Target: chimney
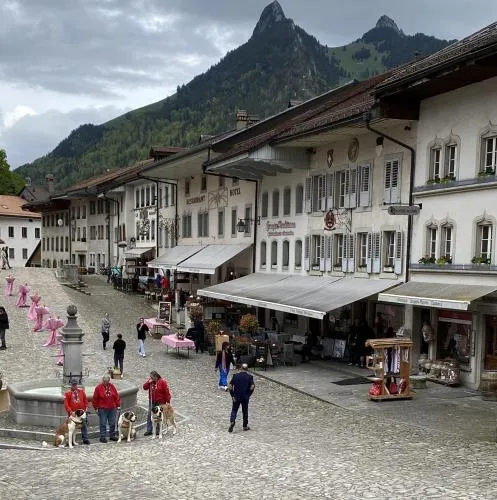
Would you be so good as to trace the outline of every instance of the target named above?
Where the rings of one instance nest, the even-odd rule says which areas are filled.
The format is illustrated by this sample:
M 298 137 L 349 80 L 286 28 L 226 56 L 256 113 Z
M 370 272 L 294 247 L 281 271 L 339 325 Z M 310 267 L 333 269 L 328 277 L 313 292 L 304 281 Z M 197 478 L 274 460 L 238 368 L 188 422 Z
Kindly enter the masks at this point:
M 49 194 L 52 195 L 54 194 L 54 176 L 51 174 L 47 174 L 45 180 L 46 180 L 46 184 Z
M 236 113 L 236 130 L 240 130 L 246 128 L 248 125 L 248 115 L 247 111 L 243 110 L 238 110 Z

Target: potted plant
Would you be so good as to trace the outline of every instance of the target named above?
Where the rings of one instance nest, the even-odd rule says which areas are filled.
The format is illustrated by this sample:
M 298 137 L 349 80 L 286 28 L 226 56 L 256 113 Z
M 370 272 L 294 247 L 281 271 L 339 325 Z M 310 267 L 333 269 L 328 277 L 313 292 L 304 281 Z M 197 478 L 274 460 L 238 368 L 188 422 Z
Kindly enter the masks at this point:
M 442 178 L 441 182 L 445 184 L 456 180 L 455 176 L 454 174 L 450 174 Z
M 429 256 L 424 256 L 418 260 L 418 263 L 427 265 L 428 264 L 434 264 L 436 261 L 435 257 Z
M 197 304 L 192 306 L 188 309 L 190 318 L 192 322 L 196 321 L 197 319 L 201 319 L 203 315 L 203 307 L 199 304 Z
M 208 343 L 209 343 L 208 350 L 209 354 L 214 355 L 215 353 L 215 336 L 222 330 L 222 325 L 221 321 L 217 320 L 210 320 L 206 326 Z
M 474 256 L 471 260 L 471 263 L 477 265 L 485 264 L 489 264 L 491 263 L 490 258 L 478 256 Z
M 252 335 L 259 327 L 259 324 L 256 316 L 252 314 L 245 314 L 240 318 L 239 327 L 241 331 Z
M 441 266 L 452 263 L 452 260 L 450 256 L 448 255 L 436 259 L 436 264 Z

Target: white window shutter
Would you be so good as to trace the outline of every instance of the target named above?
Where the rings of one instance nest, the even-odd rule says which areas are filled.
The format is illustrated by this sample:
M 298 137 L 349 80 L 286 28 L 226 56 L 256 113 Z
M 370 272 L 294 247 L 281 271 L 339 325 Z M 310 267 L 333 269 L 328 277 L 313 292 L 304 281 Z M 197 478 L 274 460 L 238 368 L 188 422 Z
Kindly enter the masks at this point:
M 325 250 L 326 252 L 325 245 L 325 240 L 326 240 L 324 235 L 320 235 L 320 246 L 319 263 L 319 267 L 320 271 L 325 271 Z
M 335 208 L 334 207 L 334 194 L 335 182 L 333 173 L 327 173 L 326 176 L 326 190 L 327 188 L 326 197 L 327 202 L 326 204 L 326 208 L 327 210 Z
M 384 193 L 384 203 L 389 204 L 391 203 L 391 184 L 392 166 L 392 162 L 388 160 L 385 164 L 385 172 Z
M 400 169 L 399 161 L 400 160 L 396 159 L 392 161 L 391 172 L 391 203 L 400 203 L 401 196 Z
M 350 176 L 349 195 L 349 208 L 353 208 L 357 207 L 357 202 L 358 180 L 357 169 L 355 168 L 351 168 L 349 176 Z
M 342 258 L 342 272 L 347 272 L 348 266 L 348 238 L 346 234 L 343 237 Z
M 305 181 L 304 198 L 304 210 L 307 214 L 312 212 L 312 179 L 311 177 L 307 177 Z
M 320 207 L 319 205 L 319 210 L 324 211 L 326 210 L 327 194 L 327 177 L 326 175 L 323 175 L 319 176 L 319 192 L 318 194 Z
M 373 233 L 372 238 L 372 273 L 380 273 L 381 269 L 381 233 Z
M 344 173 L 345 178 L 344 197 L 344 207 L 342 208 L 350 208 L 350 170 L 345 170 Z
M 304 270 L 309 272 L 310 268 L 310 236 L 305 236 L 304 243 Z
M 348 272 L 354 272 L 355 268 L 355 236 L 353 235 L 349 235 L 348 238 L 348 257 L 347 268 Z
M 329 272 L 330 271 L 332 270 L 332 242 L 333 244 L 332 236 L 327 236 L 325 239 L 326 243 L 325 262 L 325 271 Z
M 396 232 L 395 236 L 395 240 L 394 263 L 394 274 L 400 275 L 402 272 L 403 240 L 403 232 Z
M 366 263 L 366 267 L 367 273 L 372 273 L 373 251 L 373 234 L 368 232 L 367 237 L 367 246 Z
M 360 179 L 359 184 L 360 182 L 359 195 L 359 206 L 365 207 L 370 206 L 370 195 L 371 191 L 370 187 L 371 175 L 371 165 L 365 165 L 360 168 Z

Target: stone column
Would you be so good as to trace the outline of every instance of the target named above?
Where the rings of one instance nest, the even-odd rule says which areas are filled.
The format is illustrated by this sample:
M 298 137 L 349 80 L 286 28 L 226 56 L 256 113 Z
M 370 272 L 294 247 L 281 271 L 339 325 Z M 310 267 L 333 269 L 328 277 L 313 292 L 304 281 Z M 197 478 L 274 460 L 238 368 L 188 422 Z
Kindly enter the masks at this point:
M 77 323 L 77 308 L 74 304 L 67 307 L 68 318 L 67 323 L 61 330 L 62 337 L 61 342 L 64 356 L 62 389 L 65 391 L 70 385 L 70 378 L 77 378 L 80 385 L 82 385 L 83 372 L 82 359 L 82 349 L 84 333 Z

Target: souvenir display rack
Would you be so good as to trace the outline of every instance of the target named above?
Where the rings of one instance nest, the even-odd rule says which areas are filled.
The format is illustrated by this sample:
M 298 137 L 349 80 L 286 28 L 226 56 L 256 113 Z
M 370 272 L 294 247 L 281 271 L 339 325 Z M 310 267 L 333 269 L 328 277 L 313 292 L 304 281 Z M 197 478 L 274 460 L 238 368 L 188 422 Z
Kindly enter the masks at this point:
M 410 383 L 410 351 L 413 346 L 412 340 L 408 338 L 379 338 L 366 340 L 366 346 L 373 348 L 373 354 L 367 357 L 367 366 L 375 374 L 371 378 L 373 382 L 368 397 L 373 400 L 412 399 Z

